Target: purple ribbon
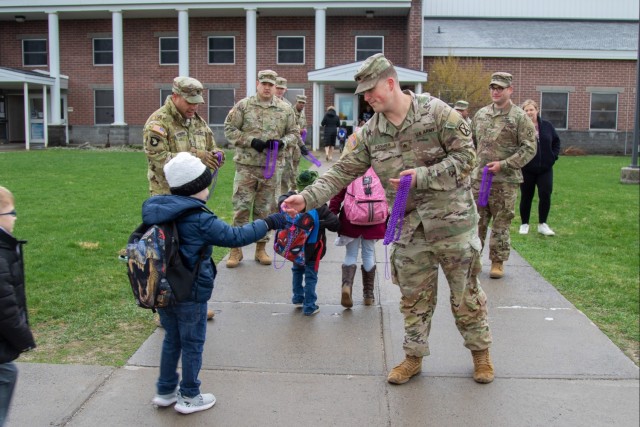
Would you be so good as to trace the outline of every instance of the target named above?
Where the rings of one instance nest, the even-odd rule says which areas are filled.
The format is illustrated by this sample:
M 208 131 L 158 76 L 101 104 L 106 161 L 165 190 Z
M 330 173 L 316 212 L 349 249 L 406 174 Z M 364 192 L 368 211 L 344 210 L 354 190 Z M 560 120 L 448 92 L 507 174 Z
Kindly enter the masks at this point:
M 312 154 L 310 152 L 307 154 L 301 156 L 303 157 L 307 160 L 319 167 L 322 165 L 320 161 Z
M 301 134 L 301 138 L 303 142 L 306 142 L 307 131 L 306 129 L 302 129 L 300 133 Z
M 400 237 L 402 229 L 407 200 L 411 185 L 412 175 L 408 174 L 401 177 L 395 200 L 393 206 L 388 224 L 386 230 L 383 245 L 388 245 L 398 240 Z
M 266 161 L 265 168 L 263 174 L 264 178 L 268 179 L 272 178 L 275 172 L 277 161 L 278 150 L 279 140 L 273 140 L 274 149 L 266 148 Z
M 479 192 L 478 197 L 478 202 L 477 202 L 479 206 L 483 207 L 487 206 L 492 182 L 493 174 L 488 170 L 488 166 L 483 167 L 483 174 Z

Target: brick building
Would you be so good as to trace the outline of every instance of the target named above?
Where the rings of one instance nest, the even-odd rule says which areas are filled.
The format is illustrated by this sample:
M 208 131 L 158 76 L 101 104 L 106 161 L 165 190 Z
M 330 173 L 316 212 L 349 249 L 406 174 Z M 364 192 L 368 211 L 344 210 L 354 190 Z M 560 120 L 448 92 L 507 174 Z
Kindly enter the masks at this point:
M 637 0 L 620 0 L 612 4 L 594 0 L 540 0 L 536 3 L 500 0 L 437 0 L 293 1 L 266 2 L 189 0 L 178 4 L 165 1 L 34 0 L 30 2 L 3 0 L 0 4 L 0 143 L 15 143 L 30 146 L 89 142 L 93 144 L 141 144 L 141 129 L 148 116 L 164 102 L 176 75 L 190 75 L 202 81 L 207 93 L 199 112 L 210 125 L 219 143 L 224 143 L 222 124 L 231 105 L 255 91 L 257 70 L 271 68 L 288 79 L 290 100 L 303 93 L 310 99 L 305 110 L 313 145 L 318 145 L 320 122 L 327 106 L 334 105 L 350 126 L 363 108 L 363 99 L 353 95 L 353 76 L 363 58 L 382 51 L 398 68 L 403 86 L 420 93 L 434 59 L 451 54 L 465 61 L 480 57 L 486 69 L 512 72 L 517 83 L 514 101 L 532 98 L 541 104 L 543 117 L 553 119 L 565 144 L 585 147 L 589 152 L 630 153 L 636 91 L 638 8 Z

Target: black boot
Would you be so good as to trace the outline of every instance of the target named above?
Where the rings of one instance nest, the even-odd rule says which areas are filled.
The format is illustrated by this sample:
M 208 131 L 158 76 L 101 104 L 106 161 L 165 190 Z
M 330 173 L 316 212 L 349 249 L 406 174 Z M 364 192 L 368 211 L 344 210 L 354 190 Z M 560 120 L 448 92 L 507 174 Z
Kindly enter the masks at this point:
M 361 266 L 363 286 L 364 305 L 370 306 L 375 302 L 374 291 L 374 284 L 376 269 L 375 265 L 371 270 L 367 272 L 363 266 Z
M 346 266 L 348 265 L 342 265 L 342 277 L 341 300 L 341 305 L 347 308 L 353 307 L 352 294 L 352 288 L 355 275 L 357 267 L 354 265 Z

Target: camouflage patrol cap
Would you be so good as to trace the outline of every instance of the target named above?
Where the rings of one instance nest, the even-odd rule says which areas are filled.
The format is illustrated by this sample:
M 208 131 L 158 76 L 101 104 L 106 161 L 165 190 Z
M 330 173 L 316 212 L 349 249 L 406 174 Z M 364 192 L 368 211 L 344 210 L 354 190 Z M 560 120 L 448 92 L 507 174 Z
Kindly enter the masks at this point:
M 374 87 L 378 81 L 381 73 L 393 65 L 391 63 L 382 53 L 378 53 L 371 56 L 365 60 L 358 70 L 354 77 L 355 80 L 358 84 L 355 94 L 361 93 Z
M 262 82 L 270 83 L 275 85 L 276 84 L 277 76 L 278 76 L 276 72 L 272 70 L 262 70 L 258 72 L 258 78 L 259 82 L 264 83 Z
M 202 95 L 203 87 L 199 81 L 193 78 L 182 76 L 178 76 L 173 81 L 172 92 L 181 96 L 188 102 L 192 104 L 200 104 L 205 102 Z
M 276 82 L 275 84 L 277 88 L 287 88 L 287 79 L 283 77 L 278 77 L 276 78 Z
M 296 97 L 296 101 L 301 103 L 305 103 L 305 105 L 307 101 L 307 97 L 304 95 L 297 95 Z
M 469 103 L 465 101 L 461 100 L 460 100 L 455 103 L 454 108 L 456 110 L 464 110 L 468 109 L 469 105 Z
M 497 72 L 492 74 L 490 85 L 496 85 L 505 88 L 510 87 L 512 82 L 513 77 L 511 74 L 504 72 Z

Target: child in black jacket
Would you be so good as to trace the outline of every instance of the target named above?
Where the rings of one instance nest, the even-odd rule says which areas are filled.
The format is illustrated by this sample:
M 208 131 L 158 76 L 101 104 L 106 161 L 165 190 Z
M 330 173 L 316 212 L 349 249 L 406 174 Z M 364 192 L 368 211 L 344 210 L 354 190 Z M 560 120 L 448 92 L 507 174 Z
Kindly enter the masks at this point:
M 316 290 L 318 271 L 316 267 L 317 264 L 318 254 L 320 259 L 326 254 L 326 238 L 325 229 L 337 232 L 340 224 L 337 216 L 331 212 L 326 204 L 316 209 L 319 220 L 319 224 L 318 237 L 316 242 L 305 245 L 305 265 L 303 266 L 294 263 L 292 267 L 292 292 L 293 290 L 292 303 L 295 305 L 303 308 L 303 314 L 306 316 L 312 316 L 319 312 L 319 308 L 316 304 L 317 298 Z M 318 172 L 306 170 L 300 173 L 296 180 L 298 192 L 314 182 L 318 176 Z M 279 207 L 285 199 L 295 193 L 293 191 L 279 197 L 278 203 Z

